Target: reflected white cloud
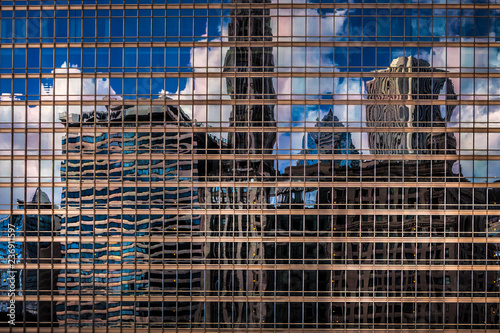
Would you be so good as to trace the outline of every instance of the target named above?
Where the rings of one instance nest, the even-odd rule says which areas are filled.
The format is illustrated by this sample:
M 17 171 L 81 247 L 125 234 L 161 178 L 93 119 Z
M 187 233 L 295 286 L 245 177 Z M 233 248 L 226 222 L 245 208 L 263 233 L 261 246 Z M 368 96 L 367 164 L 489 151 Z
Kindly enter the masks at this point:
M 106 78 L 74 78 L 54 77 L 52 85 L 42 85 L 41 90 L 41 100 L 45 100 L 64 101 L 64 100 L 75 101 L 115 99 L 121 100 L 123 98 L 116 93 L 114 89 L 110 86 L 110 80 Z M 80 113 L 95 110 L 105 112 L 106 110 L 105 105 L 96 105 L 98 106 L 87 105 L 77 106 L 69 106 L 68 114 L 82 114 Z M 71 65 L 67 66 L 66 62 L 60 67 L 51 72 L 56 74 L 60 73 L 75 74 L 81 73 L 81 70 Z M 52 116 L 53 113 L 51 108 L 42 108 L 42 119 L 46 116 Z M 59 111 L 65 111 L 56 106 L 56 119 Z
M 345 9 L 321 16 L 319 9 L 271 9 L 270 14 L 274 41 L 283 41 L 302 36 L 329 36 L 333 37 L 337 31 L 338 35 L 345 30 Z M 317 47 L 300 48 L 278 47 L 273 50 L 276 71 L 289 71 L 292 66 L 297 70 L 311 71 L 330 70 L 334 69 L 333 51 Z M 195 99 L 228 99 L 225 79 L 213 78 L 188 79 L 184 87 L 179 89 L 175 92 L 161 91 L 160 95 L 165 95 L 174 99 L 184 100 Z M 332 94 L 331 84 L 320 84 L 321 80 L 317 79 L 293 78 L 277 78 L 274 82 L 278 98 L 284 99 L 297 98 L 302 99 L 305 93 L 318 94 Z M 193 67 L 194 72 L 200 73 L 207 72 L 219 72 L 223 70 L 225 55 L 229 48 L 193 48 L 190 53 L 191 57 L 190 63 Z M 182 105 L 184 111 L 199 122 L 210 121 L 213 125 L 222 120 L 222 125 L 226 127 L 231 111 L 231 106 Z M 276 117 L 278 121 L 286 121 L 289 117 L 290 108 L 276 108 Z M 228 36 L 227 26 L 225 23 L 219 30 L 223 29 L 221 36 Z
M 334 40 L 336 36 L 345 36 L 348 30 L 347 10 L 337 10 L 326 12 L 319 9 L 271 9 L 273 41 L 301 41 L 306 36 L 311 40 Z M 360 99 L 366 90 L 364 82 L 359 78 L 302 78 L 279 77 L 273 81 L 279 99 L 288 99 L 316 98 L 320 95 L 340 94 L 342 99 Z M 500 67 L 500 48 L 438 47 L 427 50 L 417 50 L 415 56 L 429 61 L 431 66 L 455 72 L 461 70 Z M 51 85 L 41 84 L 41 100 L 70 101 L 112 98 L 122 99 L 110 85 L 110 79 L 72 78 L 59 78 L 55 77 Z M 278 47 L 273 50 L 277 72 L 294 70 L 299 71 L 339 71 L 333 48 L 307 47 Z M 225 78 L 203 78 L 187 79 L 185 85 L 174 91 L 161 91 L 157 93 L 175 99 L 183 100 L 198 99 L 228 99 Z M 67 106 L 56 106 L 56 110 L 50 106 L 35 107 L 27 109 L 22 106 L 0 106 L 0 121 L 6 123 L 12 120 L 16 122 L 48 122 L 57 121 L 59 112 L 66 112 Z M 463 105 L 455 110 L 450 126 L 474 127 L 495 126 L 495 122 L 500 123 L 500 108 Z M 492 78 L 465 79 L 451 78 L 456 92 L 471 94 L 470 99 L 500 99 L 500 79 Z M 228 48 L 207 48 L 200 47 L 190 49 L 190 63 L 195 73 L 222 72 L 225 56 Z M 182 105 L 185 112 L 197 121 L 219 123 L 226 127 L 232 106 Z M 477 142 L 486 143 L 486 148 L 500 147 L 500 138 L 496 136 L 482 137 L 472 133 L 462 133 L 457 139 L 459 154 L 473 154 Z M 281 105 L 275 108 L 277 120 L 286 122 L 306 120 L 313 123 L 317 117 L 316 113 L 309 109 L 295 112 L 294 108 Z M 343 122 L 364 121 L 364 109 L 360 107 L 333 106 L 334 114 Z M 63 73 L 78 74 L 81 70 L 65 63 L 59 68 L 55 69 L 53 73 Z M 69 113 L 76 113 L 93 110 L 95 106 L 69 106 Z M 367 140 L 353 136 L 353 143 L 359 149 L 367 149 Z M 387 55 L 395 58 L 401 52 L 412 52 L 412 48 L 402 49 L 392 48 Z M 432 28 L 434 34 L 438 36 L 445 35 L 444 26 L 435 23 Z M 9 101 L 22 98 L 17 94 L 1 94 L 0 101 Z M 464 174 L 474 175 L 472 164 L 463 163 Z M 223 24 L 218 26 L 222 36 L 228 36 L 227 24 Z M 51 138 L 42 135 L 42 146 L 49 147 Z M 432 29 L 426 20 L 419 26 L 423 30 Z M 0 142 L 0 149 L 9 149 L 12 143 Z M 298 138 L 290 144 L 301 144 L 302 140 Z M 98 110 L 104 111 L 105 106 L 97 106 Z M 457 20 L 450 29 L 455 29 Z M 209 36 L 207 26 L 205 36 Z M 28 148 L 33 148 L 27 141 Z
M 199 77 L 187 79 L 184 87 L 178 87 L 177 91 L 166 91 L 162 89 L 158 94 L 176 100 L 189 100 L 224 99 L 228 99 L 225 80 L 218 78 L 210 78 Z M 194 73 L 201 73 L 216 72 L 220 73 L 223 69 L 223 65 L 226 52 L 230 48 L 210 47 L 198 47 L 190 49 L 190 59 L 189 63 L 193 68 Z M 212 126 L 217 126 L 220 121 L 228 121 L 231 110 L 231 106 L 208 105 L 193 105 L 187 103 L 181 105 L 184 112 L 196 122 L 203 122 L 210 121 Z M 227 25 L 223 25 L 222 35 L 227 37 Z M 202 37 L 208 37 L 208 24 L 205 28 L 205 33 Z M 209 39 L 199 39 L 200 42 L 209 41 Z M 222 39 L 211 39 L 210 41 L 219 41 Z M 221 25 L 219 25 L 219 32 L 221 32 Z M 223 123 L 222 126 L 227 126 L 227 123 Z

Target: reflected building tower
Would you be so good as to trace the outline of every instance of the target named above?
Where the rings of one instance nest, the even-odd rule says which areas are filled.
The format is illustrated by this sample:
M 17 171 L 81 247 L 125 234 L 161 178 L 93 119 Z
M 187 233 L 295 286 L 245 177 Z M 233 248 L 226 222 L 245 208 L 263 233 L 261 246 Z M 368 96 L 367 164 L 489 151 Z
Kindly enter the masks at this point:
M 319 127 L 323 131 L 315 132 L 309 132 L 305 134 L 303 139 L 301 155 L 310 154 L 321 154 L 325 155 L 342 154 L 359 154 L 359 153 L 353 143 L 351 133 L 347 131 L 341 132 L 334 129 L 335 127 L 340 128 L 346 127 L 339 121 L 338 117 L 333 115 L 332 109 L 330 109 L 328 113 L 319 121 L 318 117 L 315 127 Z M 353 162 L 355 165 L 357 161 L 346 160 L 335 160 L 335 163 L 342 165 L 347 165 L 352 166 Z M 307 164 L 314 164 L 318 161 L 312 160 L 307 160 Z M 298 161 L 300 165 L 303 161 Z M 329 127 L 333 130 L 328 131 Z
M 16 258 L 16 264 L 26 264 L 25 269 L 15 269 L 17 295 L 29 298 L 38 295 L 47 298 L 57 293 L 57 281 L 59 269 L 51 269 L 52 264 L 61 264 L 61 244 L 56 241 L 49 241 L 52 236 L 58 236 L 61 225 L 61 218 L 57 215 L 45 215 L 25 214 L 23 215 L 13 215 L 0 220 L 0 230 L 9 230 L 9 225 L 14 226 L 16 236 L 27 236 L 31 238 L 36 238 L 40 241 L 14 241 L 14 250 Z M 42 300 L 34 301 L 30 300 L 24 301 L 17 299 L 16 306 L 16 314 L 24 313 L 24 320 L 27 326 L 50 326 L 50 323 L 56 320 L 55 311 L 56 304 L 52 301 Z M 57 209 L 57 206 L 52 204 L 48 195 L 38 187 L 29 201 L 17 200 L 18 209 L 29 210 L 46 210 Z M 7 294 L 9 277 L 8 270 L 2 270 L 0 277 L 1 289 Z M 9 252 L 8 242 L 4 242 L 0 248 L 0 253 L 7 263 Z M 0 302 L 0 313 L 6 317 L 8 302 Z
M 434 136 L 429 133 L 412 131 L 410 130 L 430 127 L 445 127 L 446 122 L 450 121 L 455 105 L 446 104 L 445 112 L 441 112 L 440 106 L 432 104 L 431 100 L 437 100 L 444 88 L 446 100 L 455 100 L 456 97 L 451 79 L 437 76 L 432 74 L 447 72 L 442 70 L 431 68 L 428 62 L 411 56 L 394 59 L 388 69 L 377 71 L 377 77 L 366 84 L 367 98 L 375 102 L 366 106 L 366 121 L 368 127 L 387 127 L 393 129 L 389 132 L 368 133 L 368 142 L 372 154 L 431 154 L 454 153 L 456 146 L 454 136 L 443 133 Z M 415 103 L 423 100 L 429 100 L 428 104 Z M 399 126 L 403 130 L 399 132 L 393 130 Z M 430 75 L 421 75 L 426 73 Z
M 367 99 L 374 102 L 366 105 L 366 123 L 368 128 L 388 128 L 387 132 L 380 131 L 368 133 L 368 143 L 371 153 L 377 155 L 422 155 L 420 159 L 410 158 L 398 160 L 377 160 L 367 164 L 362 172 L 366 175 L 372 175 L 380 181 L 401 180 L 407 182 L 445 182 L 468 181 L 452 168 L 458 159 L 456 149 L 456 141 L 454 133 L 432 130 L 438 128 L 444 128 L 451 118 L 456 106 L 452 102 L 442 106 L 432 102 L 443 98 L 449 102 L 457 99 L 452 81 L 443 75 L 446 71 L 434 68 L 426 61 L 410 56 L 395 58 L 388 68 L 376 72 L 377 76 L 366 84 Z M 406 187 L 386 192 L 383 188 L 377 189 L 389 202 L 398 203 L 393 206 L 437 209 L 454 208 L 459 199 L 459 189 L 435 187 L 425 189 Z M 470 218 L 465 216 L 436 216 L 422 215 L 412 221 L 405 217 L 403 223 L 405 229 L 418 229 L 428 231 L 459 231 L 459 219 Z M 473 197 L 469 189 L 461 189 L 462 200 Z M 433 159 L 429 155 L 449 155 L 447 159 Z M 399 219 L 395 224 L 400 224 Z
M 212 188 L 206 193 L 213 193 L 207 200 L 207 208 L 235 209 L 234 214 L 221 214 L 209 217 L 209 227 L 212 235 L 248 237 L 259 237 L 275 217 L 258 214 L 249 214 L 247 210 L 256 210 L 265 209 L 269 202 L 271 187 L 252 187 L 250 182 L 268 180 L 274 175 L 274 160 L 263 159 L 262 154 L 272 154 L 276 139 L 274 109 L 275 91 L 271 77 L 254 74 L 274 72 L 272 47 L 234 46 L 229 48 L 224 61 L 224 71 L 228 93 L 235 102 L 229 120 L 230 126 L 235 129 L 228 134 L 227 148 L 222 150 L 234 155 L 234 160 L 221 161 L 220 172 L 213 173 L 215 181 L 222 180 L 233 182 L 239 186 Z M 265 256 L 260 242 L 239 241 L 226 243 L 211 244 L 208 258 L 218 258 L 218 263 L 229 265 L 240 265 L 238 269 L 211 273 L 211 279 L 207 283 L 209 290 L 220 290 L 219 296 L 261 296 L 268 284 L 266 272 L 260 269 L 254 270 L 244 269 L 241 265 L 262 264 Z M 270 0 L 243 1 L 233 0 L 233 4 L 242 4 L 242 8 L 231 9 L 231 21 L 228 27 L 229 41 L 248 45 L 272 40 L 271 20 L 269 9 L 260 7 L 254 8 L 248 5 L 270 3 Z M 230 325 L 246 327 L 247 323 L 259 324 L 267 320 L 267 311 L 264 303 L 226 302 L 212 305 L 208 311 L 212 322 L 220 321 Z
M 447 101 L 457 100 L 451 80 L 438 74 L 446 72 L 430 67 L 428 62 L 410 56 L 394 59 L 387 70 L 377 71 L 377 77 L 367 83 L 367 98 L 373 102 L 366 106 L 367 127 L 391 129 L 386 132 L 380 131 L 367 133 L 370 152 L 377 155 L 421 155 L 417 158 L 381 159 L 366 163 L 359 173 L 378 181 L 403 181 L 405 186 L 397 188 L 362 189 L 360 204 L 375 202 L 375 208 L 403 209 L 455 210 L 460 207 L 480 207 L 486 203 L 486 191 L 458 185 L 470 183 L 459 171 L 453 168 L 458 159 L 455 134 L 441 130 L 432 132 L 432 128 L 444 128 L 451 118 L 456 105 L 448 102 L 442 107 L 431 102 L 444 96 Z M 474 257 L 494 260 L 496 255 L 493 246 L 463 242 L 446 243 L 439 237 L 473 236 L 475 231 L 478 235 L 486 231 L 487 221 L 485 216 L 430 214 L 403 214 L 397 215 L 365 217 L 361 220 L 348 218 L 347 231 L 373 232 L 380 235 L 415 237 L 431 236 L 436 239 L 433 244 L 419 239 L 413 244 L 391 243 L 368 244 L 350 253 L 355 258 L 382 258 L 386 255 L 410 264 L 418 264 L 427 259 L 429 264 L 436 265 L 442 262 L 447 264 L 466 263 Z M 471 290 L 471 281 L 483 286 L 496 277 L 494 272 L 439 270 L 418 271 L 412 270 L 390 270 L 359 273 L 361 284 L 368 284 L 378 291 L 385 291 L 386 279 L 389 283 L 388 296 L 403 294 L 422 297 L 427 293 L 431 296 L 439 296 L 443 293 L 462 290 Z M 396 323 L 414 322 L 418 324 L 431 324 L 442 321 L 445 316 L 447 322 L 466 322 L 470 320 L 467 316 L 476 305 L 466 303 L 442 305 L 438 303 L 424 303 L 420 300 L 414 304 L 406 303 L 399 307 L 378 304 L 379 311 L 375 315 L 375 320 Z M 348 322 L 366 322 L 371 315 L 363 317 L 363 311 L 357 312 L 354 305 L 345 311 L 351 314 Z M 418 187 L 417 182 L 433 183 L 428 187 Z M 432 155 L 452 155 L 447 158 L 431 158 Z M 347 202 L 357 203 L 356 197 L 347 198 Z M 447 187 L 436 185 L 447 182 Z M 427 313 L 435 313 L 430 318 Z M 399 285 L 393 281 L 401 281 Z
M 238 103 L 234 106 L 229 119 L 231 127 L 254 127 L 259 129 L 255 131 L 238 131 L 229 133 L 228 146 L 235 154 L 250 154 L 254 155 L 271 154 L 276 140 L 276 133 L 272 128 L 276 126 L 274 114 L 274 104 L 264 104 L 263 100 L 272 100 L 276 98 L 272 78 L 268 76 L 258 77 L 254 73 L 274 72 L 274 63 L 272 47 L 237 46 L 229 48 L 224 61 L 224 72 L 228 74 L 234 73 L 234 77 L 228 76 L 226 80 L 227 91 L 231 98 L 242 103 Z M 236 9 L 231 10 L 231 21 L 228 27 L 229 41 L 240 43 L 267 42 L 272 41 L 271 18 L 269 14 L 269 9 Z M 252 158 L 248 160 L 240 159 L 234 167 L 235 175 L 244 177 L 251 176 L 257 177 L 271 175 L 273 168 L 273 161 L 264 161 L 260 158 Z M 270 0 L 257 0 L 249 3 L 270 3 Z M 250 73 L 243 77 L 242 73 Z M 237 4 L 239 0 L 231 1 Z
M 79 115 L 59 116 L 68 128 L 68 134 L 63 139 L 63 152 L 68 158 L 62 163 L 61 174 L 66 184 L 62 192 L 62 207 L 68 211 L 62 219 L 61 235 L 67 237 L 62 247 L 64 269 L 59 274 L 58 287 L 65 300 L 58 303 L 57 315 L 61 326 L 101 326 L 166 327 L 177 324 L 201 321 L 202 315 L 198 306 L 188 301 L 164 302 L 183 291 L 201 290 L 203 278 L 201 270 L 176 270 L 178 263 L 201 260 L 203 253 L 202 243 L 181 243 L 166 241 L 164 237 L 191 234 L 201 229 L 201 218 L 193 209 L 199 209 L 197 189 L 185 184 L 197 181 L 197 162 L 181 157 L 191 154 L 197 147 L 191 132 L 182 128 L 190 125 L 190 119 L 180 108 L 168 105 L 122 105 L 109 108 L 109 112 L 90 112 Z M 179 210 L 190 210 L 192 214 L 178 214 Z M 178 155 L 177 159 L 166 159 L 165 155 Z

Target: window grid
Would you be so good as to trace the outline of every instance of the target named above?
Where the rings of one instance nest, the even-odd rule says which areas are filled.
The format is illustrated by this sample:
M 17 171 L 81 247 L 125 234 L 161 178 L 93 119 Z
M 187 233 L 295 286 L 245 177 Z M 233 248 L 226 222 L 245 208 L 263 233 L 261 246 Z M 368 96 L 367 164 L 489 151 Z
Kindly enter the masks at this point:
M 0 1 L 0 239 L 2 245 L 0 312 L 8 317 L 7 248 L 9 224 L 15 224 L 16 321 L 25 329 L 57 329 L 212 330 L 407 330 L 499 330 L 498 199 L 500 82 L 497 16 L 500 8 L 494 1 L 441 3 L 437 1 L 356 3 L 208 2 L 112 1 Z

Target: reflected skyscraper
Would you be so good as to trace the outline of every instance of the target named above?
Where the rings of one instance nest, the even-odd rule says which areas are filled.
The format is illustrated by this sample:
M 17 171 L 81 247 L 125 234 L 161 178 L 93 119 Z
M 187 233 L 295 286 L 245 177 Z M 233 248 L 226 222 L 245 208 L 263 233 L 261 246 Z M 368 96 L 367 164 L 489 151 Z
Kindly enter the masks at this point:
M 360 302 L 332 303 L 332 322 L 359 323 L 384 323 L 391 328 L 410 322 L 422 327 L 439 322 L 467 322 L 480 320 L 469 315 L 485 311 L 470 303 L 442 304 L 433 302 L 433 298 L 446 294 L 459 295 L 466 290 L 474 290 L 474 282 L 483 287 L 498 279 L 497 272 L 451 269 L 459 263 L 472 263 L 474 259 L 495 260 L 498 253 L 496 245 L 446 242 L 440 237 L 482 236 L 488 223 L 485 216 L 450 214 L 456 207 L 480 207 L 486 203 L 486 192 L 479 189 L 459 188 L 459 183 L 470 183 L 454 166 L 458 158 L 456 154 L 456 140 L 454 134 L 433 129 L 445 127 L 452 116 L 455 105 L 446 105 L 446 115 L 441 115 L 440 108 L 432 103 L 444 88 L 447 99 L 456 99 L 451 80 L 442 78 L 432 78 L 432 72 L 441 72 L 428 67 L 428 63 L 410 57 L 394 59 L 388 71 L 378 71 L 375 79 L 367 83 L 368 98 L 374 101 L 366 106 L 369 145 L 371 154 L 416 155 L 420 158 L 382 158 L 374 160 L 352 160 L 358 152 L 352 143 L 348 150 L 334 149 L 333 154 L 352 154 L 346 163 L 311 160 L 286 168 L 284 176 L 294 179 L 301 178 L 320 181 L 320 188 L 295 187 L 278 189 L 277 205 L 282 208 L 333 209 L 336 213 L 331 215 L 306 215 L 304 220 L 292 216 L 288 226 L 288 216 L 277 218 L 283 234 L 308 235 L 328 235 L 328 231 L 342 241 L 332 244 L 319 242 L 313 251 L 318 262 L 353 265 L 361 268 L 353 270 L 334 269 L 326 272 L 317 271 L 317 281 L 331 280 L 331 293 L 332 297 L 382 297 L 384 302 Z M 316 154 L 325 148 L 319 144 L 321 133 L 306 133 L 303 154 Z M 396 75 L 408 71 L 431 73 L 429 77 L 419 75 L 416 80 Z M 341 134 L 335 131 L 324 135 L 336 139 L 334 146 L 342 146 Z M 400 297 L 410 297 L 417 302 L 400 303 L 388 301 Z M 439 210 L 448 214 L 419 214 L 414 210 Z M 369 242 L 357 241 L 374 235 L 381 241 Z M 351 180 L 361 180 L 367 184 L 348 186 Z M 422 263 L 436 266 L 427 270 L 417 269 Z M 434 237 L 436 242 L 427 242 L 419 237 Z M 333 187 L 321 186 L 321 182 L 335 182 Z M 488 312 L 496 311 L 496 306 L 487 303 Z M 303 248 L 305 263 L 308 249 Z M 440 269 L 438 265 L 449 265 L 447 269 Z M 419 183 L 434 184 L 423 188 Z M 400 241 L 413 238 L 415 243 Z M 433 155 L 447 155 L 438 159 Z M 388 210 L 401 213 L 387 214 Z M 446 186 L 433 185 L 445 182 Z M 329 318 L 327 313 L 320 318 Z M 398 186 L 390 183 L 401 182 Z
M 190 302 L 167 303 L 150 301 L 149 296 L 166 297 L 176 295 L 177 289 L 194 290 L 202 288 L 202 273 L 198 271 L 179 271 L 165 269 L 165 265 L 178 263 L 178 258 L 200 259 L 204 249 L 200 243 L 184 244 L 165 241 L 163 237 L 200 230 L 201 217 L 194 212 L 189 215 L 180 215 L 171 211 L 196 209 L 198 201 L 197 189 L 181 184 L 197 180 L 197 163 L 187 159 L 167 160 L 161 157 L 170 154 L 181 155 L 190 154 L 197 148 L 191 132 L 181 132 L 189 119 L 181 109 L 171 106 L 122 105 L 109 107 L 109 112 L 89 112 L 80 120 L 78 115 L 60 115 L 69 128 L 81 127 L 81 131 L 71 131 L 63 140 L 63 150 L 69 158 L 61 164 L 61 174 L 67 184 L 62 193 L 62 206 L 69 212 L 62 220 L 61 234 L 68 240 L 62 244 L 63 262 L 68 268 L 59 273 L 58 288 L 68 299 L 58 303 L 58 317 L 62 325 L 98 325 L 117 326 L 123 321 L 135 323 L 136 327 L 154 327 L 155 323 L 189 322 L 201 314 L 195 310 L 192 314 Z M 147 296 L 145 300 L 136 302 L 128 300 L 142 295 Z M 133 131 L 126 131 L 123 122 L 133 125 Z M 95 242 L 82 241 L 77 235 L 84 235 Z M 150 155 L 158 155 L 159 159 L 150 159 Z M 103 211 L 94 215 L 93 210 Z
M 443 96 L 448 100 L 457 100 L 451 80 L 433 74 L 446 72 L 435 68 L 431 68 L 428 62 L 411 56 L 394 59 L 387 70 L 377 70 L 377 77 L 366 83 L 367 98 L 375 102 L 366 106 L 366 114 L 367 126 L 374 127 L 388 127 L 393 131 L 385 133 L 381 132 L 370 133 L 368 137 L 370 149 L 373 154 L 407 154 L 452 153 L 456 146 L 454 136 L 442 133 L 434 134 L 410 130 L 430 127 L 444 127 L 446 122 L 450 121 L 455 105 L 449 103 L 443 108 L 431 102 Z M 414 104 L 423 100 L 429 100 L 429 104 Z M 400 132 L 394 131 L 396 127 L 401 128 Z
M 360 153 L 356 149 L 352 141 L 352 137 L 350 132 L 344 131 L 345 132 L 336 131 L 332 128 L 332 131 L 324 130 L 332 127 L 345 127 L 333 113 L 332 108 L 321 120 L 317 119 L 318 123 L 314 126 L 323 130 L 319 132 L 309 132 L 305 134 L 302 143 L 302 150 L 301 155 L 312 154 L 332 155 L 335 154 L 356 154 Z M 348 164 L 351 166 L 353 162 L 357 161 L 336 160 L 333 162 L 342 165 Z M 318 161 L 312 160 L 307 160 L 307 164 L 314 164 Z M 303 163 L 299 160 L 299 164 Z
M 274 61 L 271 47 L 236 46 L 229 48 L 224 61 L 224 73 L 228 74 L 226 84 L 228 93 L 235 102 L 229 119 L 230 125 L 236 131 L 228 133 L 227 148 L 220 149 L 234 155 L 234 160 L 221 160 L 220 169 L 211 180 L 233 182 L 236 186 L 207 189 L 212 196 L 206 199 L 206 208 L 242 210 L 233 214 L 220 214 L 208 217 L 211 235 L 217 236 L 260 237 L 274 217 L 260 214 L 248 214 L 246 210 L 259 210 L 267 207 L 271 189 L 264 187 L 255 187 L 247 181 L 261 181 L 271 178 L 275 173 L 273 160 L 262 158 L 262 154 L 272 154 L 276 139 L 274 105 L 264 101 L 276 99 L 272 78 L 267 76 L 259 77 L 254 74 L 274 72 Z M 220 290 L 220 296 L 262 295 L 268 286 L 266 271 L 244 269 L 245 265 L 260 265 L 264 263 L 265 254 L 260 242 L 239 241 L 231 242 L 211 243 L 207 257 L 216 259 L 211 261 L 226 265 L 240 265 L 236 270 L 223 270 L 211 272 L 207 286 L 212 290 Z M 269 9 L 257 8 L 236 8 L 231 10 L 231 21 L 228 26 L 229 41 L 249 43 L 271 41 L 272 37 Z M 260 303 L 240 302 L 215 303 L 207 310 L 211 322 L 217 322 L 220 317 L 228 325 L 232 322 L 237 327 L 244 327 L 249 323 L 255 324 L 266 321 L 268 314 L 267 307 Z M 249 2 L 253 4 L 267 4 L 269 0 Z M 246 3 L 236 0 L 234 4 Z
M 14 270 L 16 290 L 24 290 L 24 292 L 16 292 L 20 300 L 22 296 L 31 297 L 38 294 L 45 297 L 55 294 L 57 289 L 57 278 L 59 270 L 49 268 L 53 264 L 61 264 L 61 247 L 59 242 L 46 241 L 53 236 L 57 236 L 61 227 L 61 218 L 57 215 L 44 215 L 26 214 L 24 215 L 12 215 L 0 221 L 2 230 L 8 231 L 10 225 L 15 227 L 14 250 L 16 259 L 14 260 L 16 264 L 30 265 L 26 268 Z M 19 301 L 15 304 L 17 313 L 25 313 L 24 320 L 28 326 L 34 326 L 41 322 L 43 326 L 50 326 L 50 322 L 55 321 L 55 302 L 47 301 L 36 301 L 30 300 L 25 302 Z M 29 201 L 17 200 L 18 209 L 35 210 L 49 210 L 57 207 L 52 204 L 48 195 L 38 187 Z M 0 284 L 3 290 L 8 290 L 9 278 L 8 270 L 2 270 L 0 277 Z M 31 236 L 37 235 L 45 239 L 37 242 L 17 242 L 16 237 Z M 0 252 L 7 263 L 8 254 L 10 254 L 8 243 L 4 242 L 0 248 Z M 0 304 L 0 312 L 7 318 L 7 302 Z

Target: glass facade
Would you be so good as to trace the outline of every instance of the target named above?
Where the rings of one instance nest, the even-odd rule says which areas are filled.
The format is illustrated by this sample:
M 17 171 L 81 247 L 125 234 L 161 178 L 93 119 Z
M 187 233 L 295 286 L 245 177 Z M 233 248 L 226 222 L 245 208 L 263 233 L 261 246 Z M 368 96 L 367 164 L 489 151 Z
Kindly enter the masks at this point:
M 404 330 L 499 331 L 500 323 L 500 145 L 500 0 L 414 0 L 298 1 L 255 0 L 137 1 L 128 0 L 0 1 L 0 316 L 3 329 L 51 331 L 107 329 L 177 331 L 259 331 Z

